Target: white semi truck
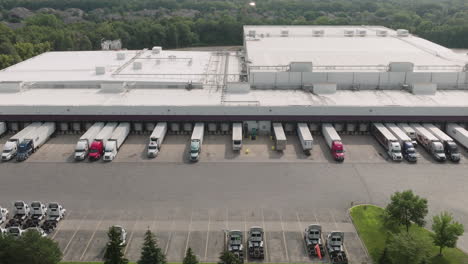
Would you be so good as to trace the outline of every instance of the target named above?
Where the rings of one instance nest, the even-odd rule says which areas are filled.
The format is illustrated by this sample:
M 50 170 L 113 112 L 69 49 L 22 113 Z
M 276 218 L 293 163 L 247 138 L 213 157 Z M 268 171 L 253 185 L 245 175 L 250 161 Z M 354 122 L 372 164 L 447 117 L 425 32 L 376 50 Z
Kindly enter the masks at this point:
M 451 137 L 444 133 L 444 132 L 434 125 L 429 123 L 427 123 L 423 124 L 424 129 L 425 128 L 430 132 L 442 142 L 447 158 L 454 162 L 459 162 L 461 158 L 461 154 L 460 153 L 457 145 Z
M 459 125 L 454 123 L 448 123 L 446 129 L 447 134 L 457 141 L 460 145 L 461 145 L 466 149 L 468 149 L 468 131 Z
M 401 146 L 402 154 L 405 159 L 410 162 L 417 162 L 417 155 L 413 144 L 412 143 L 412 139 L 402 130 L 396 124 L 392 123 L 386 123 L 385 125 L 389 131 L 393 133 L 394 136 L 398 139 Z
M 150 159 L 156 157 L 161 149 L 162 144 L 166 135 L 168 126 L 166 122 L 159 122 L 155 127 L 152 132 L 152 133 L 149 138 L 149 141 L 147 155 Z
M 308 125 L 305 123 L 298 123 L 297 126 L 297 133 L 300 140 L 301 144 L 303 150 L 306 155 L 310 155 L 310 153 L 313 147 L 313 138 L 309 129 Z
M 2 161 L 7 161 L 11 159 L 17 154 L 17 150 L 19 145 L 30 132 L 40 127 L 43 124 L 40 122 L 34 122 L 23 129 L 19 132 L 17 133 L 13 136 L 5 143 L 2 154 Z
M 17 161 L 23 161 L 29 158 L 29 156 L 42 146 L 50 137 L 56 130 L 56 126 L 55 122 L 45 122 L 38 128 L 30 132 L 18 146 L 18 152 L 16 158 Z
M 199 160 L 199 158 L 201 151 L 203 142 L 204 134 L 204 123 L 196 123 L 193 130 L 191 139 L 190 148 L 190 161 L 195 162 Z
M 104 122 L 96 122 L 81 136 L 77 143 L 75 147 L 75 160 L 83 160 L 85 159 L 87 155 L 92 142 L 93 142 L 98 133 L 101 131 L 105 124 Z
M 436 160 L 441 162 L 446 160 L 446 157 L 444 149 L 442 142 L 430 132 L 422 126 L 419 124 L 415 123 L 411 123 L 410 126 L 414 129 L 416 133 L 416 137 L 418 141 L 431 155 Z
M 372 125 L 371 132 L 377 140 L 384 148 L 389 156 L 393 161 L 401 161 L 403 158 L 401 151 L 401 146 L 398 139 L 381 123 L 373 123 Z
M 275 143 L 275 149 L 278 151 L 282 151 L 286 149 L 286 135 L 285 135 L 283 127 L 281 123 L 273 123 L 272 126 L 273 126 L 273 130 Z
M 104 157 L 102 158 L 106 161 L 111 161 L 114 159 L 118 152 L 121 146 L 128 136 L 130 132 L 131 127 L 129 122 L 121 122 L 123 123 L 119 123 L 119 124 L 113 132 L 111 136 L 107 141 L 105 145 Z
M 232 128 L 232 147 L 234 151 L 240 151 L 242 147 L 242 140 L 243 134 L 242 127 L 242 123 L 233 123 Z

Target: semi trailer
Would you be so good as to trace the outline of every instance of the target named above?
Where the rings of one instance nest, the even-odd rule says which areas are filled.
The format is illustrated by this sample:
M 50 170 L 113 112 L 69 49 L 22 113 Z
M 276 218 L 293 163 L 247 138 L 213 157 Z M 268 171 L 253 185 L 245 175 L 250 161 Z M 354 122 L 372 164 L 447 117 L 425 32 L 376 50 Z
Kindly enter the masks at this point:
M 392 132 L 399 142 L 401 146 L 401 151 L 403 156 L 407 161 L 412 162 L 417 162 L 417 155 L 411 138 L 395 124 L 393 123 L 386 123 L 385 125 L 390 132 Z
M 379 143 L 383 146 L 387 153 L 390 158 L 394 161 L 401 161 L 403 158 L 401 152 L 401 147 L 399 142 L 395 136 L 381 123 L 373 123 L 371 128 L 371 132 Z
M 340 137 L 331 123 L 325 123 L 323 124 L 322 125 L 322 133 L 328 146 L 330 149 L 331 154 L 335 161 L 340 161 L 340 162 L 344 161 L 344 147 Z
M 107 141 L 111 136 L 118 124 L 117 122 L 108 122 L 104 127 L 98 134 L 95 138 L 90 147 L 88 157 L 91 160 L 99 160 L 103 154 L 104 152 L 104 148 Z
M 6 161 L 10 160 L 14 157 L 16 156 L 18 148 L 19 145 L 30 132 L 40 127 L 43 124 L 40 122 L 36 122 L 29 125 L 13 136 L 5 143 L 2 154 L 2 161 Z
M 281 123 L 274 123 L 272 124 L 273 128 L 273 131 L 275 143 L 275 149 L 278 151 L 282 151 L 286 149 L 286 135 L 285 135 L 283 127 Z
M 118 151 L 128 136 L 130 132 L 131 127 L 129 122 L 122 122 L 116 127 L 111 136 L 107 141 L 105 145 L 105 150 L 103 158 L 103 160 L 108 161 L 112 161 L 116 156 L 118 152 Z
M 193 130 L 191 139 L 190 148 L 190 161 L 195 162 L 199 160 L 200 155 L 202 147 L 204 135 L 204 123 L 196 123 Z
M 418 123 L 411 123 L 410 126 L 414 129 L 416 133 L 416 137 L 418 141 L 430 154 L 434 159 L 440 162 L 446 161 L 446 157 L 443 145 L 437 137 L 436 137 L 430 132 Z
M 451 137 L 450 137 L 437 127 L 435 125 L 428 123 L 426 123 L 422 125 L 425 128 L 441 141 L 444 147 L 445 153 L 447 158 L 454 162 L 459 162 L 461 158 L 461 154 L 460 153 L 457 145 Z
M 301 144 L 303 150 L 306 155 L 310 155 L 310 153 L 313 147 L 313 138 L 309 129 L 308 125 L 305 123 L 298 123 L 297 126 L 297 133 L 300 140 Z
M 240 151 L 242 147 L 242 143 L 243 131 L 242 123 L 233 123 L 232 126 L 232 147 L 234 151 Z
M 42 146 L 50 137 L 54 133 L 57 125 L 53 122 L 44 122 L 39 128 L 35 129 L 29 133 L 19 145 L 18 148 L 18 152 L 16 158 L 17 161 L 23 161 L 29 158 L 29 156 Z
M 92 143 L 95 139 L 99 132 L 101 131 L 105 124 L 104 122 L 96 122 L 81 136 L 77 143 L 75 147 L 75 160 L 84 160 L 86 157 L 88 153 L 90 147 Z
M 149 138 L 149 141 L 147 155 L 150 158 L 155 158 L 158 154 L 161 149 L 162 144 L 166 135 L 168 126 L 166 122 L 159 122 L 155 127 L 152 132 L 152 133 Z
M 468 131 L 464 128 L 457 124 L 453 123 L 448 123 L 446 129 L 447 134 L 457 141 L 460 145 L 461 145 L 466 149 L 468 149 Z
M 416 136 L 416 131 L 407 123 L 397 123 L 397 125 L 412 141 L 414 147 L 417 147 L 418 143 Z

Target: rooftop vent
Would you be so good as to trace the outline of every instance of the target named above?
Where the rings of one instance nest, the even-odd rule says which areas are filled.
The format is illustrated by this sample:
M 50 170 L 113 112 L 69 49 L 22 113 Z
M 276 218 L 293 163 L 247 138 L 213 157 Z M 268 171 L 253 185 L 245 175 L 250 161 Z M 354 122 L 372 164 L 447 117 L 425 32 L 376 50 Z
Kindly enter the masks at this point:
M 104 75 L 105 73 L 105 67 L 101 66 L 96 66 L 95 71 L 97 76 L 98 75 Z
M 281 30 L 281 37 L 288 37 L 289 33 L 289 31 L 287 30 Z
M 344 36 L 347 37 L 353 37 L 354 35 L 354 31 L 352 30 L 345 30 L 344 32 Z
M 172 61 L 176 60 L 176 56 L 174 55 L 169 55 L 168 57 L 170 61 Z
M 136 70 L 141 70 L 142 68 L 142 62 L 134 62 L 133 65 L 133 69 Z
M 162 51 L 162 47 L 158 46 L 154 46 L 152 49 L 152 53 L 154 54 L 158 54 Z
M 367 31 L 365 30 L 356 30 L 356 35 L 360 37 L 365 37 L 367 35 Z
M 409 31 L 405 29 L 397 29 L 397 36 L 400 37 L 408 37 L 409 35 Z
M 312 34 L 314 38 L 315 37 L 323 37 L 324 35 L 324 30 L 313 30 Z
M 256 37 L 256 31 L 254 30 L 249 30 L 248 32 L 248 36 L 254 38 Z
M 124 60 L 125 58 L 125 53 L 120 52 L 118 53 L 117 54 L 117 60 Z
M 388 31 L 384 30 L 378 30 L 376 33 L 377 36 L 382 37 L 386 37 L 388 35 Z

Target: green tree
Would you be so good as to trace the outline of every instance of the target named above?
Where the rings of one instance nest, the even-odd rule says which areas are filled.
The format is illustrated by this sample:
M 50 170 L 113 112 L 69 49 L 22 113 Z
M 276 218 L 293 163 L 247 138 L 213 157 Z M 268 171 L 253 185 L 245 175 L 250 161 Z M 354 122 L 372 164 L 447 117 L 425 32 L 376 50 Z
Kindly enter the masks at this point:
M 442 251 L 444 247 L 455 248 L 459 236 L 461 236 L 464 232 L 464 226 L 460 223 L 453 221 L 452 215 L 446 212 L 444 212 L 439 215 L 434 216 L 433 219 L 432 229 L 435 232 L 431 235 L 434 241 L 434 244 L 439 247 L 439 255 L 442 256 Z
M 145 233 L 143 246 L 142 249 L 140 260 L 139 259 L 138 264 L 166 264 L 166 258 L 162 251 L 158 246 L 157 241 L 153 233 L 149 230 L 148 229 Z
M 107 244 L 104 256 L 104 264 L 127 264 L 128 260 L 124 257 L 124 255 L 123 251 L 125 246 L 122 241 L 120 232 L 118 231 L 116 227 L 113 226 L 109 228 L 108 235 L 109 241 Z
M 416 195 L 410 190 L 406 190 L 406 191 L 394 193 L 391 197 L 391 201 L 386 208 L 386 212 L 389 217 L 400 225 L 404 225 L 406 227 L 406 231 L 409 232 L 409 228 L 412 221 L 419 226 L 423 226 L 425 223 L 424 219 L 428 212 L 427 200 Z
M 232 253 L 228 251 L 223 251 L 220 256 L 220 262 L 219 260 L 218 264 L 241 264 L 240 260 Z
M 189 247 L 187 250 L 186 255 L 183 260 L 183 264 L 198 264 L 199 262 L 197 258 L 193 253 L 192 249 Z
M 58 246 L 58 243 L 46 237 L 42 237 L 37 231 L 28 231 L 18 238 L 14 238 L 7 235 L 0 235 L 0 263 L 5 264 L 30 263 L 39 264 L 55 264 L 59 263 L 62 257 L 62 254 Z
M 394 234 L 391 236 L 387 244 L 388 256 L 392 263 L 405 264 L 420 264 L 425 262 L 430 257 L 430 253 L 432 245 L 430 240 L 426 237 L 422 236 L 416 236 L 410 233 L 401 232 L 403 233 Z

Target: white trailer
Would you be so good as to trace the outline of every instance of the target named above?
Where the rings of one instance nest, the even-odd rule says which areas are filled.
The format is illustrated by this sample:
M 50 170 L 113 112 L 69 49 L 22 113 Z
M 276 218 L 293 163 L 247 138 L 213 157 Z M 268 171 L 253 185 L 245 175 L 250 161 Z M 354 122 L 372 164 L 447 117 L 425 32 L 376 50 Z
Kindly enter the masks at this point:
M 165 122 L 158 122 L 149 138 L 149 141 L 147 155 L 149 158 L 153 158 L 157 156 L 160 150 L 166 134 L 167 132 L 168 124 Z
M 442 142 L 430 132 L 425 128 L 419 124 L 415 123 L 411 123 L 410 126 L 415 130 L 416 134 L 417 141 L 432 155 L 435 160 L 440 161 L 445 161 L 446 157 L 444 149 Z
M 13 136 L 5 143 L 2 154 L 2 159 L 3 161 L 7 161 L 11 159 L 16 155 L 17 151 L 19 145 L 30 132 L 38 128 L 42 125 L 42 122 L 36 122 L 29 125 Z
M 242 141 L 243 133 L 242 128 L 243 130 L 242 123 L 233 123 L 232 128 L 232 147 L 234 151 L 240 151 L 242 147 Z
M 286 138 L 283 127 L 281 123 L 273 123 L 273 130 L 275 142 L 275 149 L 278 151 L 283 151 L 286 147 Z
M 468 149 L 468 132 L 466 129 L 459 125 L 454 123 L 448 123 L 446 129 L 447 134 L 457 141 L 460 145 L 464 146 L 465 149 Z
M 374 136 L 377 140 L 384 148 L 387 152 L 388 155 L 395 161 L 401 161 L 403 158 L 401 151 L 401 146 L 398 139 L 381 123 L 374 123 L 373 122 L 371 131 Z
M 414 147 L 417 147 L 418 143 L 416 135 L 416 131 L 407 123 L 398 123 L 397 125 L 402 131 L 406 133 L 408 137 L 412 140 L 412 143 Z
M 310 155 L 310 151 L 312 150 L 313 146 L 313 138 L 310 132 L 308 125 L 305 123 L 298 123 L 297 126 L 297 133 L 301 143 L 303 150 L 305 154 Z
M 435 125 L 428 123 L 423 124 L 423 126 L 436 137 L 442 142 L 445 152 L 446 155 L 450 160 L 455 162 L 459 162 L 461 158 L 461 155 L 458 149 L 458 147 L 454 140 L 437 127 Z
M 92 143 L 98 134 L 103 128 L 105 124 L 104 122 L 96 122 L 81 136 L 77 143 L 75 147 L 75 160 L 83 160 L 87 157 L 88 151 Z
M 27 159 L 27 158 L 44 144 L 56 130 L 56 126 L 55 122 L 45 122 L 38 128 L 30 132 L 24 139 L 20 144 L 18 148 L 18 153 L 16 157 L 17 161 L 23 161 Z
M 6 122 L 0 122 L 0 136 L 4 134 L 7 130 L 7 126 Z
M 131 127 L 129 122 L 122 122 L 116 127 L 111 136 L 108 140 L 105 145 L 105 151 L 103 159 L 106 161 L 112 161 L 115 157 L 116 156 L 119 149 L 130 133 Z
M 199 158 L 201 151 L 204 135 L 204 123 L 196 123 L 192 133 L 190 149 L 190 161 L 194 162 L 199 160 Z

